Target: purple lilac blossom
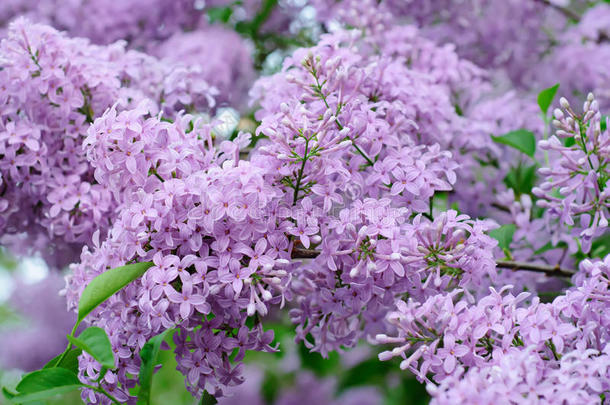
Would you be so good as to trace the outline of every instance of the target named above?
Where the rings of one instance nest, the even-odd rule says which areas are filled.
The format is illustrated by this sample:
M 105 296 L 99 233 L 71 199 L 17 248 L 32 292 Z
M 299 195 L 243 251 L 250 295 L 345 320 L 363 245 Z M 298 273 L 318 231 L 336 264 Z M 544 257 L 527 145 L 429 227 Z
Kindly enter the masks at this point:
M 151 53 L 161 58 L 167 59 L 174 63 L 178 63 L 188 66 L 196 65 L 201 68 L 203 76 L 208 83 L 218 89 L 216 100 L 219 106 L 228 105 L 244 109 L 247 104 L 247 94 L 250 86 L 255 77 L 252 56 L 252 46 L 246 42 L 234 31 L 217 25 L 213 25 L 190 32 L 179 32 L 151 49 Z
M 124 44 L 117 43 L 107 47 L 92 45 L 85 39 L 72 39 L 47 26 L 32 24 L 24 19 L 19 19 L 11 25 L 8 36 L 0 43 L 0 147 L 1 151 L 0 168 L 3 191 L 0 201 L 0 228 L 5 244 L 15 241 L 16 248 L 24 250 L 13 235 L 27 233 L 32 240 L 47 239 L 58 248 L 45 250 L 55 255 L 55 262 L 63 265 L 75 259 L 82 245 L 89 242 L 94 231 L 106 232 L 110 227 L 117 204 L 107 187 L 95 181 L 92 169 L 81 146 L 91 122 L 113 104 L 122 109 L 134 105 L 146 97 L 154 98 L 155 111 L 162 110 L 169 118 L 186 106 L 206 111 L 214 102 L 215 89 L 203 79 L 201 70 L 164 63 L 144 54 L 125 50 Z M 68 257 L 60 257 L 63 251 Z
M 134 0 L 116 1 L 94 0 L 6 0 L 0 6 L 0 25 L 5 25 L 17 16 L 26 16 L 34 21 L 51 25 L 58 29 L 67 31 L 70 35 L 86 37 L 96 44 L 109 44 L 118 40 L 126 40 L 137 46 L 144 46 L 150 41 L 163 39 L 180 30 L 194 28 L 204 15 L 203 10 L 197 10 L 195 1 L 187 0 Z
M 563 109 L 555 109 L 553 123 L 557 130 L 549 139 L 540 141 L 538 146 L 550 155 L 549 165 L 539 170 L 545 181 L 532 191 L 540 199 L 537 204 L 545 209 L 548 221 L 557 220 L 557 226 L 567 228 L 563 233 L 577 235 L 584 253 L 589 252 L 593 239 L 607 232 L 610 209 L 610 188 L 608 188 L 608 171 L 607 167 L 610 162 L 610 132 L 601 126 L 603 118 L 599 110 L 599 105 L 591 92 L 585 101 L 582 113 L 575 112 L 565 98 L 561 98 L 560 103 Z M 567 146 L 567 140 L 572 140 L 573 145 Z M 556 236 L 553 241 L 556 245 L 558 241 Z
M 431 1 L 393 0 L 382 1 L 377 5 L 378 1 L 340 0 L 314 0 L 314 4 L 322 21 L 338 21 L 349 26 L 363 28 L 370 32 L 383 31 L 390 21 L 406 20 L 416 24 L 423 28 L 425 35 L 442 43 L 456 44 L 458 55 L 487 68 L 502 69 L 518 84 L 531 65 L 536 63 L 552 42 L 548 34 L 542 27 L 548 26 L 553 30 L 562 27 L 565 23 L 562 15 L 553 8 L 545 5 L 540 1 L 502 0 Z M 519 20 L 519 24 L 511 23 Z
M 379 358 L 385 360 L 397 356 L 402 357 L 401 368 L 412 370 L 422 381 L 427 381 L 435 403 L 447 403 L 456 398 L 489 404 L 493 395 L 505 398 L 506 403 L 540 403 L 555 403 L 572 398 L 586 398 L 587 403 L 600 403 L 599 395 L 609 389 L 608 347 L 608 292 L 610 269 L 610 255 L 603 260 L 583 261 L 579 273 L 573 277 L 574 286 L 550 303 L 541 303 L 538 297 L 529 300 L 527 292 L 515 296 L 507 291 L 513 286 L 507 286 L 498 291 L 490 287 L 490 294 L 473 305 L 459 289 L 447 294 L 436 295 L 423 302 L 398 300 L 397 311 L 388 314 L 388 321 L 396 326 L 399 336 L 377 335 L 378 342 L 396 345 L 395 349 L 380 353 Z M 429 372 L 434 375 L 433 379 L 428 379 Z
M 91 126 L 87 142 L 96 176 L 100 182 L 120 191 L 123 198 L 119 215 L 106 240 L 82 251 L 81 264 L 73 266 L 67 290 L 68 304 L 74 308 L 84 287 L 93 277 L 109 268 L 132 261 L 151 261 L 155 264 L 142 278 L 107 301 L 95 313 L 91 322 L 106 329 L 117 354 L 117 369 L 106 374 L 104 384 L 122 401 L 129 400 L 128 387 L 135 383 L 134 372 L 139 365 L 138 351 L 149 338 L 169 328 L 177 327 L 178 331 L 174 336 L 179 371 L 184 373 L 190 391 L 197 396 L 203 389 L 220 397 L 224 388 L 241 384 L 243 364 L 239 363 L 247 350 L 272 351 L 273 332 L 264 330 L 260 321 L 249 327 L 244 323 L 248 317 L 266 315 L 269 305 L 282 305 L 289 294 L 286 288 L 289 241 L 285 234 L 288 224 L 278 205 L 278 192 L 265 183 L 266 170 L 239 159 L 239 150 L 250 142 L 244 133 L 233 142 L 225 141 L 214 147 L 210 126 L 191 116 L 178 116 L 174 123 L 163 122 L 141 107 L 118 114 L 113 110 L 108 111 Z M 97 379 L 100 367 L 88 354 L 81 357 L 81 377 L 84 381 Z M 112 129 L 110 136 L 139 148 L 134 157 L 127 149 L 108 150 L 104 145 L 110 140 L 108 129 Z M 84 391 L 83 398 L 94 402 L 97 394 Z M 240 352 L 231 362 L 228 357 L 236 348 Z M 104 396 L 96 400 L 108 401 Z

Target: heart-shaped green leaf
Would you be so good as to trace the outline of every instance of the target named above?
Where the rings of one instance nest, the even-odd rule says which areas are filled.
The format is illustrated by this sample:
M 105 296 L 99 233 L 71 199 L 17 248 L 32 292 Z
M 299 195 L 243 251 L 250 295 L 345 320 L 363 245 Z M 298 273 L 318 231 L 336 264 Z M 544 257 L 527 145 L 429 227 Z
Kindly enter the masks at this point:
M 83 385 L 79 380 L 76 374 L 63 368 L 58 367 L 39 370 L 35 371 L 24 376 L 15 389 L 19 393 L 10 399 L 15 403 L 22 403 L 46 399 L 55 395 L 75 390 L 81 388 Z
M 67 336 L 69 341 L 75 346 L 88 353 L 105 368 L 110 369 L 115 368 L 115 362 L 114 355 L 110 341 L 106 333 L 102 328 L 96 327 L 89 327 L 82 332 L 77 338 L 69 335 Z
M 512 147 L 520 151 L 533 158 L 535 154 L 536 146 L 536 140 L 534 135 L 532 132 L 522 129 L 520 130 L 512 131 L 500 136 L 492 136 L 493 140 L 498 143 L 507 145 Z
M 149 262 L 131 264 L 111 269 L 99 275 L 90 282 L 84 290 L 79 301 L 77 325 L 80 322 L 99 305 L 131 282 L 143 275 L 154 263 Z
M 56 364 L 59 359 L 61 354 L 55 357 L 46 364 L 43 369 L 58 367 L 64 368 L 73 372 L 76 373 L 78 372 L 78 357 L 82 352 L 81 348 L 71 350 L 67 353 L 59 364 Z
M 538 104 L 544 116 L 546 116 L 549 108 L 552 103 L 555 96 L 560 85 L 558 82 L 557 84 L 553 86 L 543 90 L 539 93 L 537 98 Z
M 495 229 L 489 231 L 488 234 L 499 242 L 499 247 L 504 250 L 509 248 L 511 241 L 512 243 L 514 232 L 515 234 L 516 226 L 513 224 L 507 224 Z

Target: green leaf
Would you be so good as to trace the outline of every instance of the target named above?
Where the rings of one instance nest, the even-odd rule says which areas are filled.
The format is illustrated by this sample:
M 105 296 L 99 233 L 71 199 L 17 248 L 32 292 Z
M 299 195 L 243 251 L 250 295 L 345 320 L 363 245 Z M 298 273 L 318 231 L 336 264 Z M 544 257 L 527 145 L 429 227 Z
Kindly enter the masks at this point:
M 536 172 L 538 168 L 538 164 L 534 164 L 529 166 L 520 165 L 511 169 L 507 174 L 507 176 L 503 179 L 506 186 L 514 190 L 516 195 L 519 196 L 525 194 L 531 194 L 531 191 L 535 184 L 537 179 Z
M 576 144 L 574 137 L 565 137 L 567 138 L 563 138 L 563 145 L 566 147 L 570 147 Z
M 449 194 L 446 192 L 438 192 L 434 194 L 432 201 L 433 209 L 434 209 L 440 212 L 447 211 L 447 207 L 449 206 Z
M 607 127 L 607 121 L 610 117 L 606 115 L 602 115 L 600 125 L 601 132 L 606 131 Z
M 140 387 L 137 401 L 138 405 L 147 405 L 150 403 L 152 383 L 153 375 L 161 345 L 172 329 L 168 329 L 162 333 L 155 336 L 146 342 L 140 351 L 141 365 L 140 367 L 139 378 Z
M 509 248 L 510 244 L 513 240 L 513 236 L 516 230 L 516 226 L 513 224 L 507 224 L 495 229 L 488 232 L 489 236 L 499 241 L 499 247 L 504 250 Z
M 595 257 L 603 259 L 610 253 L 610 232 L 609 232 L 593 241 L 590 253 L 590 257 Z
M 233 9 L 230 7 L 210 7 L 207 11 L 208 18 L 210 23 L 220 22 L 227 24 L 233 13 Z
M 263 0 L 262 4 L 260 7 L 258 12 L 253 19 L 251 23 L 253 33 L 257 34 L 262 26 L 267 20 L 271 14 L 273 10 L 278 4 L 278 0 Z
M 77 347 L 88 353 L 105 368 L 110 369 L 115 368 L 115 360 L 114 355 L 110 341 L 106 333 L 102 328 L 96 327 L 89 327 L 82 332 L 77 338 L 69 335 L 67 337 L 72 344 Z
M 260 387 L 261 395 L 264 400 L 266 404 L 271 404 L 275 403 L 280 391 L 282 384 L 286 384 L 285 381 L 285 376 L 282 378 L 275 373 L 271 372 L 267 370 L 264 377 L 263 381 Z
M 364 386 L 369 385 L 382 386 L 388 381 L 388 376 L 395 372 L 398 365 L 396 361 L 384 362 L 379 361 L 376 356 L 358 364 L 352 368 L 341 373 L 338 384 L 338 391 L 342 392 L 350 388 L 357 386 Z
M 500 136 L 492 136 L 493 140 L 498 143 L 507 145 L 512 147 L 520 151 L 533 158 L 535 154 L 536 146 L 536 142 L 534 134 L 531 132 L 523 129 L 519 129 L 521 130 L 512 131 Z
M 59 394 L 75 390 L 83 387 L 76 374 L 63 368 L 49 368 L 35 371 L 25 375 L 16 387 L 18 394 L 11 398 L 11 401 L 15 403 L 23 403 L 45 399 L 53 396 Z
M 13 392 L 9 391 L 10 390 L 5 387 L 2 387 L 2 392 L 4 396 L 7 400 L 12 400 L 17 394 Z
M 126 265 L 109 270 L 99 275 L 89 283 L 82 293 L 79 303 L 77 324 L 81 322 L 85 317 L 104 301 L 130 283 L 144 274 L 154 263 L 149 262 L 143 262 Z
M 540 108 L 544 116 L 546 117 L 549 108 L 552 103 L 555 96 L 560 85 L 558 82 L 557 84 L 553 86 L 543 90 L 539 94 L 537 100 Z
M 218 403 L 217 399 L 206 391 L 204 391 L 202 396 L 199 402 L 199 405 L 213 405 Z
M 340 361 L 338 353 L 334 351 L 328 353 L 328 358 L 324 358 L 320 353 L 312 352 L 301 342 L 298 346 L 298 353 L 301 361 L 302 367 L 311 371 L 318 376 L 327 376 L 336 374 L 340 368 Z
M 60 364 L 55 365 L 59 359 L 61 354 L 55 357 L 46 364 L 42 369 L 46 369 L 56 367 L 60 367 L 71 371 L 77 374 L 78 370 L 78 356 L 82 353 L 82 349 L 78 348 L 79 349 L 74 349 L 69 351 Z

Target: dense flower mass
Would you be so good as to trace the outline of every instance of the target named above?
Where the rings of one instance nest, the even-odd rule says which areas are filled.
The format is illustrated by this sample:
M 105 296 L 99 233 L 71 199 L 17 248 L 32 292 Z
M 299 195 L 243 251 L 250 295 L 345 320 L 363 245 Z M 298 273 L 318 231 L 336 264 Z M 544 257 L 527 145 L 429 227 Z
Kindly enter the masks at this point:
M 155 111 L 160 109 L 171 117 L 177 109 L 191 104 L 199 110 L 213 104 L 215 90 L 207 84 L 196 68 L 166 64 L 146 55 L 127 50 L 120 44 L 104 47 L 92 45 L 83 39 L 71 39 L 49 27 L 31 24 L 26 20 L 21 19 L 12 24 L 8 36 L 0 46 L 2 107 L 0 129 L 0 139 L 3 158 L 0 164 L 3 185 L 1 226 L 3 236 L 26 232 L 34 239 L 40 234 L 47 235 L 50 243 L 58 245 L 59 253 L 69 244 L 75 249 L 90 241 L 94 231 L 107 232 L 117 205 L 108 186 L 95 181 L 93 168 L 87 159 L 82 147 L 90 124 L 110 106 L 116 105 L 123 110 L 150 96 Z M 74 260 L 74 255 L 62 259 L 56 252 L 54 259 L 60 263 L 64 260 Z
M 90 137 L 85 141 L 97 180 L 123 197 L 120 213 L 106 240 L 92 251 L 84 250 L 80 265 L 74 267 L 68 290 L 68 303 L 75 307 L 80 293 L 88 281 L 106 269 L 135 261 L 152 261 L 154 265 L 141 280 L 108 301 L 96 313 L 96 324 L 105 326 L 118 357 L 118 368 L 105 382 L 130 386 L 128 374 L 139 366 L 137 352 L 149 338 L 169 328 L 178 327 L 179 331 L 174 337 L 179 368 L 187 377 L 187 382 L 195 394 L 203 389 L 221 394 L 221 387 L 240 383 L 240 367 L 229 363 L 229 355 L 237 348 L 241 352 L 232 360 L 240 361 L 246 349 L 271 350 L 272 333 L 264 331 L 260 322 L 249 328 L 244 323 L 248 316 L 267 315 L 269 305 L 284 303 L 288 273 L 282 268 L 287 264 L 289 241 L 283 230 L 288 226 L 278 210 L 278 193 L 264 182 L 265 171 L 239 159 L 239 149 L 249 143 L 247 135 L 240 135 L 235 142 L 223 141 L 215 152 L 209 126 L 190 116 L 178 116 L 174 123 L 163 122 L 156 117 L 145 118 L 147 110 L 140 108 L 118 114 L 111 108 L 91 126 Z M 96 379 L 99 371 L 92 358 L 83 358 L 84 378 Z M 114 394 L 127 399 L 128 392 L 113 387 Z
M 8 1 L 0 4 L 0 243 L 14 254 L 41 254 L 55 273 L 65 270 L 67 308 L 79 315 L 65 352 L 3 394 L 24 401 L 38 378 L 80 388 L 83 401 L 90 404 L 149 403 L 158 350 L 169 349 L 188 391 L 204 403 L 213 401 L 291 404 L 300 402 L 375 404 L 399 389 L 400 375 L 411 375 L 425 386 L 434 404 L 536 404 L 603 403 L 610 394 L 610 127 L 604 111 L 609 106 L 610 6 L 577 0 L 357 1 L 353 0 L 207 1 Z M 249 351 L 281 356 L 290 388 L 277 387 L 278 376 L 248 362 Z M 336 360 L 339 352 L 346 369 L 370 368 L 371 381 L 353 371 L 351 382 L 311 365 Z M 286 346 L 286 330 L 294 344 Z
M 432 403 L 441 404 L 473 400 L 485 402 L 498 398 L 506 404 L 518 404 L 525 400 L 532 403 L 599 403 L 600 395 L 609 390 L 610 372 L 607 311 L 610 263 L 608 258 L 603 262 L 582 262 L 582 275 L 575 286 L 549 304 L 541 304 L 535 300 L 526 308 L 515 308 L 520 298 L 509 295 L 500 295 L 494 290 L 490 296 L 479 301 L 480 308 L 474 309 L 472 316 L 466 304 L 461 306 L 455 326 L 457 333 L 440 326 L 445 332 L 442 349 L 437 349 L 438 341 L 423 345 L 402 363 L 406 367 L 415 367 L 412 362 L 423 358 L 422 367 L 428 362 L 427 370 L 437 366 L 449 373 L 459 364 L 456 372 L 443 379 L 439 386 L 429 388 L 435 398 Z M 406 326 L 401 319 L 409 313 L 404 303 L 398 313 L 389 315 L 396 322 L 400 322 L 400 331 Z M 421 331 L 410 329 L 406 336 L 413 336 L 411 341 L 421 341 Z M 468 367 L 469 362 L 482 362 L 476 367 Z M 463 339 L 465 333 L 478 340 Z M 402 346 L 401 353 L 409 349 Z M 488 356 L 490 361 L 481 361 Z

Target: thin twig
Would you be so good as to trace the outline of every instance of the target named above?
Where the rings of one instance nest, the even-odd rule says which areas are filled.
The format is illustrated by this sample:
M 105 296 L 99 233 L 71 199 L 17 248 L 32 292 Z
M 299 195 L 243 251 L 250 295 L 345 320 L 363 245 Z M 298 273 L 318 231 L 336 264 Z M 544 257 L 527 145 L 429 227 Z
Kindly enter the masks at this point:
M 506 206 L 495 202 L 491 204 L 491 206 L 501 211 L 509 213 L 511 212 L 509 207 Z
M 321 253 L 317 250 L 311 249 L 298 248 L 297 247 L 293 248 L 291 257 L 295 259 L 308 259 L 315 258 Z
M 550 276 L 570 277 L 575 274 L 575 270 L 562 268 L 559 266 L 554 266 L 511 261 L 503 261 L 501 260 L 496 262 L 497 267 L 514 270 L 523 270 L 544 273 Z M 319 250 L 298 248 L 294 247 L 292 251 L 292 258 L 297 259 L 310 259 L 315 258 L 320 254 Z
M 577 272 L 571 269 L 566 269 L 562 268 L 558 265 L 553 266 L 527 263 L 511 261 L 496 261 L 497 267 L 509 269 L 514 270 L 524 270 L 537 272 L 544 273 L 548 275 L 553 275 L 563 277 L 570 277 Z

